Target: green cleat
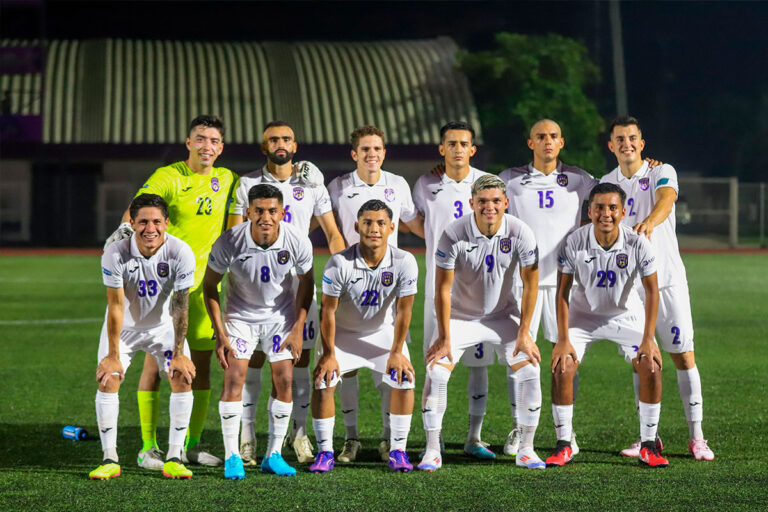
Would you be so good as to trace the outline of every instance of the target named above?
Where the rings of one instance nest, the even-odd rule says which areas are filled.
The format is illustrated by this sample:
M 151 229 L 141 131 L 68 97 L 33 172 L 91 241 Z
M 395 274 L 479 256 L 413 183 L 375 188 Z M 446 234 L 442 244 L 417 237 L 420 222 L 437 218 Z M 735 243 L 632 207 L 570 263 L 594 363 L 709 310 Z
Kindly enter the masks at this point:
M 89 479 L 108 479 L 117 477 L 121 475 L 121 469 L 120 465 L 110 460 L 105 460 L 104 463 L 89 473 Z
M 177 479 L 189 479 L 192 477 L 193 473 L 189 470 L 181 463 L 179 459 L 172 459 L 165 462 L 163 466 L 163 476 L 170 478 Z

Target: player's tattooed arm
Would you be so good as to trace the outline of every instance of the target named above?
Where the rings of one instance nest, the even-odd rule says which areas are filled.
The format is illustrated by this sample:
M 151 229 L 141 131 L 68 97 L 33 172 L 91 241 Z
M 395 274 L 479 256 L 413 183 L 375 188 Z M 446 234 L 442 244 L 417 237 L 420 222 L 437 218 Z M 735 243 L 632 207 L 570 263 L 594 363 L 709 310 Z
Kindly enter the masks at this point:
M 531 362 L 534 366 L 541 362 L 541 357 L 538 348 L 531 336 L 530 331 L 530 324 L 533 312 L 536 303 L 538 290 L 538 262 L 535 262 L 531 265 L 520 268 L 520 274 L 523 281 L 523 293 L 521 303 L 521 316 L 515 350 L 513 356 L 521 352 L 527 354 Z
M 656 201 L 653 208 L 648 217 L 633 227 L 633 230 L 639 234 L 645 234 L 650 239 L 651 234 L 655 227 L 662 223 L 671 213 L 674 204 L 677 199 L 677 194 L 673 188 L 669 187 L 663 187 L 656 190 L 655 198 Z
M 558 370 L 565 374 L 567 361 L 566 358 L 571 357 L 574 363 L 578 363 L 576 351 L 570 342 L 568 334 L 569 324 L 569 300 L 573 279 L 573 274 L 565 274 L 558 271 L 557 278 L 556 305 L 556 317 L 558 332 L 558 340 L 553 348 L 551 366 L 552 373 Z
M 184 354 L 184 346 L 185 338 L 188 328 L 188 317 L 189 289 L 185 289 L 174 292 L 171 299 L 171 313 L 174 330 L 174 347 L 173 354 L 168 372 L 171 380 L 173 380 L 176 373 L 180 374 L 183 380 L 187 385 L 191 384 L 196 374 L 194 365 L 191 360 Z

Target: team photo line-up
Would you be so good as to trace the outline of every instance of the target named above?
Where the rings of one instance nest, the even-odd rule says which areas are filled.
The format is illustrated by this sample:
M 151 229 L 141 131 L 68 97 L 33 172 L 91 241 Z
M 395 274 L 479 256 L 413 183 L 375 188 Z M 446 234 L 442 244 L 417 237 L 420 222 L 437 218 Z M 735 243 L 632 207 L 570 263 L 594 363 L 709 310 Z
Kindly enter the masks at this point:
M 690 433 L 688 448 L 697 461 L 715 458 L 703 435 L 701 380 L 696 366 L 688 285 L 675 234 L 676 172 L 672 166 L 641 157 L 645 142 L 637 119 L 623 116 L 610 124 L 608 146 L 618 165 L 600 180 L 557 158 L 566 141 L 557 122 L 542 118 L 530 128 L 531 163 L 493 175 L 469 166 L 476 151 L 473 128 L 465 122 L 450 122 L 441 128 L 438 150 L 444 162 L 417 179 L 412 192 L 405 178 L 384 170 L 385 134 L 375 126 L 362 126 L 351 132 L 351 156 L 357 168 L 324 185 L 324 176 L 311 161 L 293 161 L 298 148 L 291 125 L 278 120 L 266 124 L 261 148 L 268 162 L 260 169 L 242 176 L 213 164 L 225 148 L 223 120 L 204 114 L 191 121 L 185 143 L 189 159 L 157 169 L 135 195 L 118 228 L 106 241 L 101 263 L 108 307 L 99 342 L 95 406 L 104 459 L 89 478 L 108 479 L 122 475 L 116 446 L 120 385 L 135 353 L 145 353 L 138 391 L 142 444 L 136 464 L 171 478 L 191 478 L 187 465 L 223 466 L 226 479 L 244 479 L 244 467 L 257 465 L 254 424 L 264 363 L 271 366 L 272 387 L 267 406 L 269 431 L 260 471 L 282 476 L 297 475 L 280 453 L 285 443 L 313 473 L 325 473 L 359 457 L 357 370 L 369 368 L 381 397 L 381 460 L 397 473 L 414 470 L 405 449 L 411 424 L 417 375 L 409 351 L 409 329 L 419 276 L 416 258 L 397 244 L 398 231 L 409 231 L 426 240 L 423 354 L 425 366 L 421 406 L 426 445 L 416 469 L 432 472 L 443 466 L 442 424 L 451 372 L 459 362 L 468 367 L 469 428 L 463 452 L 481 461 L 497 457 L 480 438 L 488 391 L 487 367 L 497 359 L 505 365 L 513 426 L 502 449 L 522 467 L 535 470 L 566 465 L 579 451 L 572 425 L 580 364 L 594 341 L 612 340 L 631 367 L 641 437 L 620 453 L 650 467 L 667 467 L 657 429 L 660 414 L 662 361 L 659 346 L 671 355 Z M 534 344 L 540 327 L 551 344 L 552 411 L 557 442 L 554 452 L 543 461 L 533 449 L 542 404 L 539 348 Z M 211 394 L 210 369 L 213 354 L 225 374 L 218 407 L 224 446 L 223 458 L 205 451 L 200 443 Z M 324 231 L 331 255 L 323 271 L 319 306 L 313 276 L 313 248 L 308 235 L 319 226 Z M 157 444 L 160 380 L 170 381 L 170 425 L 167 454 Z M 334 453 L 335 392 L 338 388 L 345 429 L 344 447 Z M 310 409 L 317 450 L 306 433 Z

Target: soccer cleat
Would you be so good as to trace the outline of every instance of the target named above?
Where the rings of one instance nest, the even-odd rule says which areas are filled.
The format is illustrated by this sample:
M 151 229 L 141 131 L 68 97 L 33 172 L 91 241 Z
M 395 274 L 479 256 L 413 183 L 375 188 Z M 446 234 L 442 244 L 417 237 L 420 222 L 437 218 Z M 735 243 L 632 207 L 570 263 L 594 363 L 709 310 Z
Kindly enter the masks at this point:
M 657 443 L 650 441 L 641 443 L 640 453 L 638 460 L 641 465 L 646 465 L 650 467 L 668 467 L 669 464 L 667 459 L 660 455 L 657 449 Z
M 172 459 L 165 462 L 163 468 L 163 476 L 170 478 L 177 479 L 189 479 L 192 477 L 193 473 L 189 470 L 181 463 L 179 459 Z
M 222 466 L 223 460 L 207 452 L 200 449 L 199 444 L 187 450 L 182 450 L 182 455 L 181 459 L 183 463 L 187 464 L 189 463 L 212 467 Z
M 356 439 L 347 439 L 341 452 L 338 458 L 338 462 L 347 463 L 354 462 L 356 459 L 362 447 L 361 443 Z
M 516 465 L 520 467 L 525 467 L 529 469 L 538 469 L 542 470 L 546 468 L 547 465 L 537 455 L 532 447 L 527 447 L 519 450 L 516 456 Z
M 689 452 L 693 454 L 696 460 L 702 460 L 709 461 L 713 460 L 715 456 L 712 450 L 708 447 L 707 440 L 701 439 L 690 439 L 688 445 Z
M 511 456 L 516 455 L 519 448 L 520 438 L 520 433 L 518 429 L 514 428 L 509 434 L 503 448 L 503 454 Z
M 390 440 L 381 440 L 378 446 L 378 450 L 380 457 L 383 462 L 388 462 L 390 459 Z
M 637 439 L 637 441 L 630 446 L 630 447 L 625 449 L 620 452 L 620 455 L 628 457 L 639 457 L 640 453 L 641 445 L 641 441 Z M 663 444 L 659 436 L 657 434 L 656 439 L 656 449 L 658 453 L 661 453 L 663 449 Z
M 226 479 L 235 480 L 240 480 L 244 479 L 245 475 L 243 464 L 243 462 L 240 456 L 236 454 L 233 454 L 225 461 L 224 466 L 225 470 L 224 475 Z
M 252 441 L 248 441 L 240 443 L 240 454 L 244 465 L 249 466 L 254 466 L 258 465 L 256 458 L 256 441 L 255 439 Z
M 315 473 L 326 473 L 333 469 L 335 464 L 333 452 L 329 451 L 320 451 L 317 455 L 315 461 L 309 468 L 310 472 Z
M 495 459 L 496 455 L 488 448 L 489 444 L 481 441 L 474 441 L 465 443 L 464 448 L 464 453 L 477 459 L 482 460 L 488 460 Z
M 92 479 L 104 479 L 102 480 L 118 477 L 121 475 L 121 469 L 120 465 L 115 462 L 108 459 L 103 461 L 103 464 L 98 467 L 89 473 L 89 478 Z
M 421 461 L 418 465 L 417 468 L 422 471 L 433 472 L 442 467 L 442 459 L 440 453 L 432 450 L 427 450 L 424 455 Z
M 393 450 L 389 453 L 388 462 L 388 466 L 392 469 L 397 472 L 409 472 L 413 470 L 413 467 L 409 460 L 407 453 L 403 450 Z
M 559 440 L 558 439 L 555 451 L 546 459 L 545 464 L 547 467 L 562 466 L 573 461 L 573 453 L 569 441 Z
M 296 454 L 297 460 L 300 463 L 310 463 L 314 461 L 314 456 L 312 452 L 313 447 L 308 437 L 305 435 L 294 439 L 291 444 Z
M 262 460 L 261 465 L 261 473 L 274 474 L 280 476 L 296 476 L 296 470 L 287 464 L 280 453 L 274 452 L 268 457 L 265 456 Z
M 578 444 L 576 442 L 576 436 L 575 431 L 572 431 L 571 441 L 571 445 L 572 453 L 575 457 L 580 451 Z
M 154 447 L 147 450 L 138 452 L 137 463 L 139 467 L 151 470 L 163 470 L 164 464 L 164 455 L 162 451 L 155 447 Z

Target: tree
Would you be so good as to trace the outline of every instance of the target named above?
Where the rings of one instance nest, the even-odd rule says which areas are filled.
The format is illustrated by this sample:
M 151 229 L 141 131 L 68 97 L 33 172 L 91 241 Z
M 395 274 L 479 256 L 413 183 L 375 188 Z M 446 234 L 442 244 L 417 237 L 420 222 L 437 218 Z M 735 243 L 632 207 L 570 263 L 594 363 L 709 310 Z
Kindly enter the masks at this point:
M 459 65 L 469 80 L 483 129 L 483 140 L 491 155 L 489 169 L 496 170 L 530 161 L 532 155 L 525 144 L 531 125 L 541 118 L 551 118 L 559 123 L 566 141 L 561 157 L 565 162 L 582 167 L 599 175 L 607 168 L 599 143 L 599 134 L 606 128 L 594 102 L 588 98 L 584 91 L 585 86 L 600 80 L 599 68 L 589 59 L 585 46 L 575 40 L 558 35 L 525 35 L 502 32 L 494 36 L 498 47 L 490 51 L 460 52 L 458 56 Z

